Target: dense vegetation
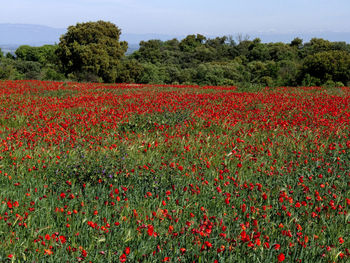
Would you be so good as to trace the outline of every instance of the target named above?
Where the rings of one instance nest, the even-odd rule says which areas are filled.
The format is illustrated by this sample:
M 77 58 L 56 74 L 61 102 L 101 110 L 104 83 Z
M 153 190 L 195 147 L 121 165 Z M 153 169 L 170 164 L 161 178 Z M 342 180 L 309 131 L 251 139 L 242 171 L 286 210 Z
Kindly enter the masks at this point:
M 322 39 L 315 38 L 306 43 L 297 37 L 290 43 L 263 43 L 258 38 L 251 40 L 240 37 L 235 41 L 232 37 L 223 36 L 211 39 L 201 35 L 190 35 L 180 41 L 176 39 L 165 41 L 155 40 L 141 41 L 139 50 L 126 57 L 127 43 L 119 41 L 120 29 L 109 22 L 99 21 L 79 24 L 69 27 L 67 33 L 62 36 L 58 45 L 46 45 L 41 47 L 21 46 L 17 49 L 14 56 L 8 53 L 5 57 L 0 50 L 0 79 L 74 80 L 80 81 L 138 83 L 182 84 L 217 85 L 234 85 L 243 86 L 252 85 L 277 86 L 350 86 L 350 45 L 344 42 L 332 42 Z
M 15 79 L 0 82 L 0 262 L 11 262 L 307 262 L 349 262 L 350 256 L 350 181 L 350 132 L 350 87 L 332 87 L 350 85 L 350 45 L 316 38 L 305 44 L 298 37 L 290 43 L 263 43 L 258 39 L 253 40 L 224 37 L 209 39 L 201 35 L 190 35 L 183 39 L 142 41 L 138 51 L 126 57 L 127 43 L 119 41 L 120 29 L 111 23 L 100 21 L 70 26 L 58 45 L 45 45 L 40 47 L 20 46 L 13 55 L 0 53 L 0 79 Z M 95 82 L 129 82 L 133 84 L 110 84 L 25 80 L 21 79 L 56 80 L 73 80 Z M 327 87 L 264 87 L 259 86 L 298 86 L 302 85 Z
M 301 87 L 263 88 L 256 92 L 239 92 L 235 87 L 128 84 L 101 84 L 37 81 L 0 81 L 0 262 L 196 262 L 224 263 L 228 262 L 295 263 L 303 262 L 326 263 L 350 263 L 350 88 Z
M 76 79 L 81 80 L 89 79 L 101 82 L 114 82 L 118 74 L 118 70 L 120 67 L 121 59 L 127 50 L 127 42 L 119 42 L 119 37 L 121 33 L 120 29 L 110 22 L 98 21 L 79 24 L 69 27 L 67 33 L 61 37 L 56 53 L 61 63 L 62 71 Z

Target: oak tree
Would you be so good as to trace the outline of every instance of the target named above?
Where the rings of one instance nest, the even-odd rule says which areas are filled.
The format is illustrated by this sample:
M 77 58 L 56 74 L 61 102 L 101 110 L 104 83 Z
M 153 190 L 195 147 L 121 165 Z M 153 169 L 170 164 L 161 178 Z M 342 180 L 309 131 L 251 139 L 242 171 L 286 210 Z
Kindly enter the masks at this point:
M 75 78 L 79 80 L 114 82 L 118 75 L 118 70 L 121 58 L 123 57 L 128 47 L 127 42 L 119 41 L 121 31 L 114 23 L 102 21 L 93 22 L 79 23 L 74 26 L 70 26 L 65 34 L 61 37 L 56 54 L 60 60 L 62 69 L 67 76 L 70 74 Z

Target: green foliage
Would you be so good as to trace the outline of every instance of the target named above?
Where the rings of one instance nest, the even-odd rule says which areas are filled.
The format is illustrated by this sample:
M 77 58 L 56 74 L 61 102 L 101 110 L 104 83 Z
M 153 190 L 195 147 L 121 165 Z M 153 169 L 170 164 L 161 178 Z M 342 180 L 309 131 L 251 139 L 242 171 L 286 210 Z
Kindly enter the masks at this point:
M 51 63 L 53 64 L 58 62 L 57 59 L 58 59 L 55 53 L 57 48 L 57 45 L 46 45 L 38 47 L 35 47 L 27 45 L 21 45 L 15 52 L 17 58 L 24 61 L 28 61 L 39 62 L 44 65 L 47 64 Z
M 142 63 L 143 69 L 139 77 L 139 82 L 142 83 L 159 84 L 168 83 L 165 81 L 169 79 L 169 77 L 166 72 L 165 67 L 160 67 L 155 65 L 151 63 L 144 63 L 143 65 Z
M 344 51 L 350 53 L 350 45 L 345 43 L 346 42 L 331 42 L 327 40 L 317 38 L 313 38 L 307 43 L 303 46 L 303 48 L 300 53 L 303 58 L 309 55 L 312 55 L 320 52 L 331 51 Z
M 204 85 L 232 85 L 236 82 L 242 81 L 239 71 L 239 64 L 235 63 L 227 63 L 224 62 L 220 63 L 204 63 L 200 64 L 196 70 L 197 72 L 195 82 Z
M 302 47 L 303 40 L 297 37 L 298 38 L 295 38 L 291 41 L 290 46 L 295 48 L 299 48 L 298 49 Z
M 139 50 L 132 54 L 128 59 L 133 59 L 141 63 L 143 69 L 139 76 L 131 79 L 138 79 L 143 83 L 169 83 L 211 85 L 242 85 L 246 82 L 259 85 L 278 86 L 321 85 L 329 80 L 334 81 L 329 83 L 347 84 L 350 80 L 348 72 L 347 58 L 350 53 L 350 46 L 344 42 L 332 42 L 322 39 L 315 38 L 304 44 L 302 39 L 298 38 L 293 39 L 290 44 L 281 43 L 262 43 L 259 38 L 251 40 L 247 37 L 238 39 L 238 44 L 230 37 L 219 37 L 212 39 L 208 39 L 201 35 L 189 35 L 180 42 L 175 39 L 164 42 L 159 40 L 141 41 Z M 331 52 L 328 55 L 321 52 Z
M 250 51 L 248 57 L 250 61 L 263 61 L 270 60 L 271 58 L 268 46 L 264 44 L 260 43 L 257 43 Z
M 197 47 L 201 46 L 206 39 L 207 38 L 202 35 L 199 34 L 195 35 L 189 35 L 180 42 L 179 46 L 181 51 L 188 52 L 194 51 Z
M 114 171 L 119 169 L 124 170 L 125 168 L 126 158 L 129 161 L 133 161 L 126 155 L 125 149 L 121 149 L 115 153 L 110 153 L 105 155 L 101 154 L 95 154 L 84 152 L 80 152 L 78 151 L 68 155 L 63 156 L 60 166 L 53 166 L 50 172 L 55 175 L 52 179 L 55 180 L 60 177 L 60 178 L 71 179 L 77 183 L 81 184 L 86 183 L 96 183 L 99 179 L 104 181 L 111 180 L 115 173 Z
M 56 51 L 58 47 L 58 45 L 46 45 L 39 47 L 39 51 L 40 55 L 39 62 L 41 62 L 43 64 L 57 64 L 58 62 L 58 58 L 56 54 Z
M 346 83 L 350 80 L 350 53 L 343 51 L 323 51 L 312 55 L 307 56 L 303 64 L 303 72 L 305 75 L 308 74 L 312 77 L 319 79 L 321 83 L 325 83 L 328 81 L 332 81 Z
M 39 57 L 38 50 L 36 47 L 32 47 L 28 45 L 22 45 L 15 51 L 16 57 L 22 60 L 29 61 L 39 61 Z
M 349 262 L 348 250 L 350 246 L 349 233 L 349 175 L 350 163 L 348 131 L 349 89 L 261 89 L 262 84 L 242 83 L 244 94 L 224 90 L 168 87 L 164 91 L 158 85 L 121 89 L 119 85 L 84 85 L 73 83 L 63 84 L 29 81 L 15 83 L 2 81 L 2 117 L 0 123 L 2 143 L 0 183 L 1 187 L 0 262 L 179 262 L 278 262 L 281 254 L 285 255 L 285 262 Z M 224 78 L 232 68 L 238 72 L 244 65 L 237 59 L 233 62 L 202 63 L 199 68 L 205 72 L 216 71 Z M 248 66 L 263 73 L 261 82 L 269 83 L 275 65 L 282 62 L 259 61 Z
M 190 121 L 192 114 L 190 110 L 184 110 L 172 112 L 165 109 L 160 112 L 156 112 L 145 114 L 132 116 L 128 122 L 121 124 L 119 128 L 121 132 L 142 132 L 140 133 L 146 132 L 150 130 L 154 130 L 157 126 L 161 125 L 170 126 L 182 125 L 186 121 Z
M 15 58 L 15 56 L 11 53 L 7 52 L 9 53 L 6 53 L 6 57 L 5 55 L 6 58 L 14 60 Z
M 129 59 L 131 60 L 122 60 L 118 68 L 118 73 L 117 77 L 116 82 L 121 83 L 134 83 L 138 82 L 143 70 L 141 63 L 134 59 Z
M 55 53 L 58 45 L 46 45 L 38 47 L 34 47 L 26 45 L 21 45 L 15 52 L 16 57 L 9 53 L 6 54 L 6 60 L 0 69 L 1 73 L 1 78 L 6 79 L 22 79 L 55 80 L 64 80 L 64 75 L 58 72 L 57 63 L 58 63 L 58 59 Z
M 330 41 L 322 39 L 316 38 L 314 38 L 310 40 L 310 41 L 306 46 L 310 48 L 312 54 L 325 51 L 328 51 L 332 49 L 332 44 Z
M 83 76 L 86 75 L 96 76 L 105 82 L 114 82 L 118 75 L 118 69 L 120 61 L 127 49 L 127 43 L 119 41 L 121 30 L 115 25 L 109 22 L 101 21 L 95 22 L 79 23 L 75 26 L 70 26 L 67 31 L 67 33 L 60 38 L 60 42 L 56 53 L 61 62 L 62 69 L 66 75 L 71 74 L 79 79 Z
M 64 74 L 59 72 L 53 68 L 49 67 L 45 67 L 42 72 L 42 80 L 49 80 L 64 81 L 65 79 L 65 78 Z
M 156 64 L 160 62 L 162 54 L 161 52 L 161 48 L 163 44 L 163 42 L 159 40 L 151 40 L 147 41 L 141 41 L 140 43 L 140 47 L 136 54 L 135 55 L 140 61 L 141 62 L 149 62 L 153 64 Z
M 297 82 L 299 70 L 299 63 L 294 60 L 282 60 L 278 62 L 277 61 L 277 66 L 278 72 L 276 73 L 277 77 L 275 81 L 275 85 L 278 86 L 297 86 L 298 84 Z
M 290 46 L 280 42 L 278 43 L 273 43 L 267 44 L 270 56 L 270 59 L 277 62 L 279 61 L 286 60 L 294 60 L 297 58 L 297 54 L 294 48 Z
M 194 68 L 186 68 L 182 70 L 180 69 L 178 69 L 176 73 L 178 74 L 178 78 L 172 82 L 177 82 L 178 85 L 180 83 L 191 84 L 195 82 L 195 77 L 197 73 L 197 70 Z
M 26 79 L 41 79 L 41 65 L 39 62 L 29 61 L 16 61 L 15 66 L 16 70 L 24 77 L 21 78 Z
M 305 44 L 301 38 L 295 38 L 289 43 L 262 43 L 259 37 L 249 41 L 249 37 L 238 36 L 236 44 L 232 36 L 215 37 L 211 39 L 199 34 L 195 35 L 189 35 L 180 41 L 176 39 L 166 41 L 156 40 L 140 41 L 140 49 L 127 56 L 123 56 L 127 49 L 127 43 L 118 41 L 122 30 L 110 22 L 99 21 L 78 24 L 69 27 L 67 33 L 61 37 L 59 45 L 46 45 L 39 47 L 33 47 L 26 45 L 21 46 L 15 51 L 16 57 L 9 53 L 4 57 L 0 49 L 0 79 L 17 79 L 62 80 L 66 79 L 87 82 L 151 83 L 152 84 L 187 84 L 210 85 L 233 85 L 242 87 L 259 86 L 335 86 L 350 85 L 350 45 L 345 42 L 333 42 L 319 38 L 314 38 Z
M 8 58 L 3 58 L 0 62 L 0 78 L 1 80 L 12 79 L 17 79 L 19 74 L 13 64 L 12 61 L 7 59 Z

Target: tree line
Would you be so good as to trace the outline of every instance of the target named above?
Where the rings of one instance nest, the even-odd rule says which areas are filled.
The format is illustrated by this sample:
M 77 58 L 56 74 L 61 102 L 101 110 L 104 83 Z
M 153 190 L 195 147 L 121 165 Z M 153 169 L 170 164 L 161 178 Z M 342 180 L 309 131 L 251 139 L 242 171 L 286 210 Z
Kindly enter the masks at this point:
M 157 40 L 141 41 L 138 50 L 129 55 L 125 55 L 128 45 L 126 41 L 120 41 L 121 30 L 115 25 L 109 22 L 98 21 L 77 24 L 69 27 L 66 34 L 61 36 L 59 44 L 36 47 L 25 45 L 21 46 L 16 50 L 14 55 L 9 53 L 5 55 L 0 51 L 0 79 L 13 79 L 68 80 L 98 82 L 108 82 L 170 84 L 227 85 L 248 86 L 253 85 L 276 86 L 350 86 L 350 45 L 345 42 L 333 42 L 319 38 L 314 38 L 304 44 L 301 38 L 296 38 L 289 43 L 262 43 L 259 38 L 252 39 L 240 37 L 236 39 L 228 36 L 209 38 L 199 34 L 195 35 L 189 35 L 182 40 L 174 39 L 166 41 Z

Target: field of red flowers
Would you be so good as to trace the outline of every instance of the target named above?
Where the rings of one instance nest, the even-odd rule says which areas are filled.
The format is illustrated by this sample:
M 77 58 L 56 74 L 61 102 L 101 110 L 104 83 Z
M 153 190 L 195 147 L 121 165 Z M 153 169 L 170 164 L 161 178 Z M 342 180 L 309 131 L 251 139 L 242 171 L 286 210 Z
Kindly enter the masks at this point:
M 243 92 L 232 87 L 211 87 L 160 85 L 117 84 L 113 85 L 26 81 L 2 81 L 0 88 L 0 261 L 19 262 L 301 262 L 350 262 L 350 88 L 267 88 L 257 91 Z

